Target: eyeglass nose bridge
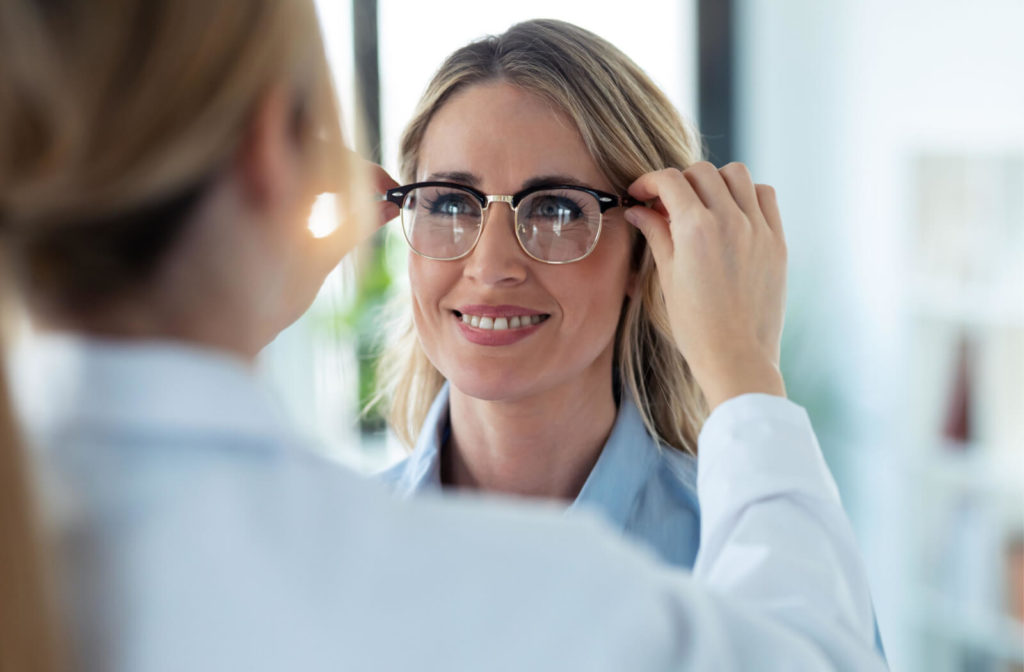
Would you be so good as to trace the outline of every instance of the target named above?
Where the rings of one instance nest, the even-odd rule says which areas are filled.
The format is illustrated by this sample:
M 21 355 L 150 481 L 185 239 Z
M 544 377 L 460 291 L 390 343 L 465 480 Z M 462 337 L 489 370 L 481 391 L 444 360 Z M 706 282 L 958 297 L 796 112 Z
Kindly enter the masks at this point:
M 507 203 L 513 211 L 515 211 L 514 196 L 510 195 L 487 195 L 484 207 L 485 211 L 493 202 L 500 202 Z
M 526 250 L 516 231 L 516 224 L 517 210 L 513 195 L 486 195 L 484 204 L 481 210 L 481 220 L 476 239 L 470 249 L 465 252 L 463 256 L 467 256 L 474 251 L 483 235 L 483 231 L 487 221 L 487 212 L 491 204 L 496 202 L 508 204 L 513 218 L 513 234 L 519 246 L 527 255 L 533 257 Z

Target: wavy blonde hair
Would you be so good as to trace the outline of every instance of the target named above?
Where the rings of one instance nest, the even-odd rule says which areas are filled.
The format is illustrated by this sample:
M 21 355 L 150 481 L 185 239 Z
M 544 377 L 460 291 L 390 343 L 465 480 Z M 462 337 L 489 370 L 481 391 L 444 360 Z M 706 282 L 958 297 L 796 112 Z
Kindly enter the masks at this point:
M 403 181 L 414 181 L 423 137 L 434 114 L 456 93 L 477 84 L 503 80 L 545 98 L 573 119 L 593 159 L 620 194 L 641 174 L 668 167 L 683 169 L 702 158 L 699 137 L 662 92 L 636 64 L 607 41 L 572 24 L 553 20 L 534 20 L 517 24 L 501 35 L 488 37 L 459 49 L 446 60 L 431 81 L 400 141 L 400 169 Z M 662 443 L 696 455 L 697 437 L 708 411 L 704 397 L 673 340 L 664 299 L 652 256 L 642 236 L 634 230 L 632 263 L 639 290 L 634 299 L 625 302 L 617 330 L 614 375 L 621 389 L 631 395 L 650 434 Z M 379 389 L 374 402 L 384 404 L 391 427 L 406 446 L 411 446 L 444 379 L 427 358 L 417 338 L 407 296 L 398 297 L 395 307 L 394 341 L 385 349 L 378 369 Z
M 188 222 L 190 210 L 208 182 L 233 159 L 257 105 L 274 87 L 285 87 L 294 99 L 294 131 L 312 165 L 343 194 L 349 192 L 350 155 L 343 147 L 338 109 L 312 0 L 3 0 L 0 4 L 0 250 L 0 291 L 10 288 L 14 274 L 24 299 L 72 312 L 97 310 L 146 279 Z M 57 625 L 49 608 L 42 562 L 47 556 L 32 514 L 30 486 L 3 379 L 3 356 L 0 352 L 0 670 L 48 672 L 59 668 Z M 0 319 L 11 308 L 0 304 Z

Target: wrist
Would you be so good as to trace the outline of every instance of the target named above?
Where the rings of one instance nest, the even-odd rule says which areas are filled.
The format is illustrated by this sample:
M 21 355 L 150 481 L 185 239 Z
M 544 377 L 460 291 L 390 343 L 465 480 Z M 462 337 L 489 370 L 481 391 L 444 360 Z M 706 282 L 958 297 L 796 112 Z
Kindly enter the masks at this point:
M 782 397 L 786 397 L 785 382 L 776 363 L 762 359 L 735 358 L 727 362 L 723 362 L 694 371 L 695 377 L 705 396 L 710 410 L 714 410 L 720 404 L 732 398 L 749 393 L 759 393 Z

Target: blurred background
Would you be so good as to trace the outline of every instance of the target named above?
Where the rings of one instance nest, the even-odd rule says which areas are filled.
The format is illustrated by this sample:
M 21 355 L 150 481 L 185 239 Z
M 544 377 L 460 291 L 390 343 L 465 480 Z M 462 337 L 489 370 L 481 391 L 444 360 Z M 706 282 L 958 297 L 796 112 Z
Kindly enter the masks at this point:
M 608 38 L 647 71 L 686 116 L 698 122 L 713 162 L 743 161 L 779 194 L 790 251 L 789 301 L 782 362 L 791 398 L 809 410 L 867 559 L 882 636 L 894 671 L 1004 671 L 1024 669 L 1024 38 L 1024 2 L 1016 0 L 643 0 L 604 9 L 595 2 L 535 0 L 488 4 L 467 1 L 319 0 L 319 8 L 350 127 L 363 126 L 361 152 L 396 173 L 397 139 L 435 68 L 456 47 L 524 19 L 546 17 L 569 20 Z M 373 386 L 373 361 L 383 337 L 379 306 L 405 282 L 405 244 L 394 222 L 333 273 L 310 313 L 268 348 L 261 361 L 297 421 L 328 455 L 363 472 L 374 472 L 403 454 L 376 416 L 359 414 Z M 315 209 L 311 227 L 318 228 L 331 204 L 324 202 Z

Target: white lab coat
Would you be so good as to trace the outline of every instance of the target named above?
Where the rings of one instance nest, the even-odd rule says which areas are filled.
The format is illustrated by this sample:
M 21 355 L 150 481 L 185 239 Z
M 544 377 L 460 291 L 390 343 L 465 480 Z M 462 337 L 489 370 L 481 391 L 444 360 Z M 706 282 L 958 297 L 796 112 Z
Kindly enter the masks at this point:
M 318 670 L 872 670 L 886 667 L 875 652 L 868 586 L 852 533 L 804 410 L 784 399 L 748 394 L 722 404 L 706 423 L 699 442 L 698 492 L 702 510 L 701 544 L 693 575 L 668 568 L 591 518 L 569 519 L 545 505 L 440 496 L 400 502 L 377 483 L 367 482 L 304 449 L 246 365 L 222 354 L 168 343 L 114 344 L 69 337 L 48 337 L 17 357 L 17 395 L 60 533 L 69 621 L 80 669 L 134 672 Z

